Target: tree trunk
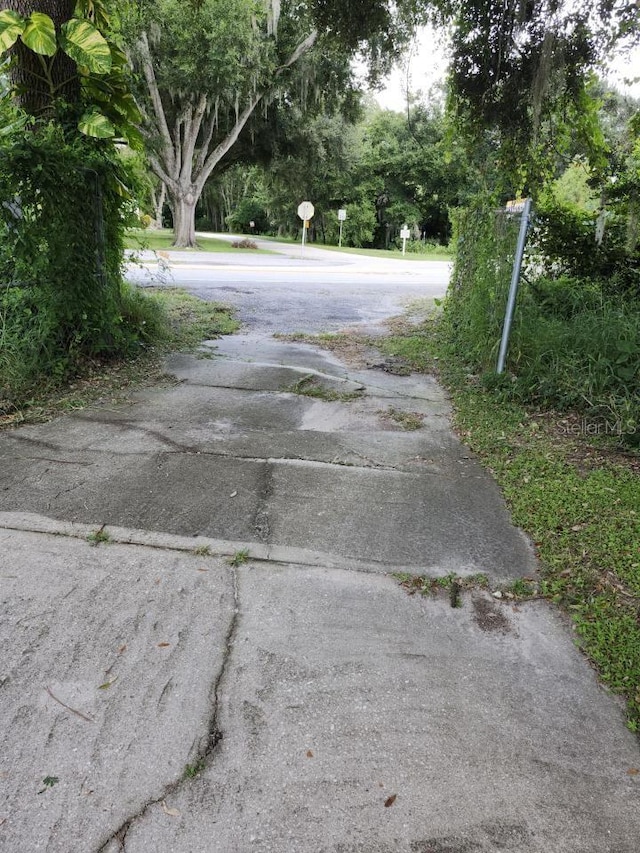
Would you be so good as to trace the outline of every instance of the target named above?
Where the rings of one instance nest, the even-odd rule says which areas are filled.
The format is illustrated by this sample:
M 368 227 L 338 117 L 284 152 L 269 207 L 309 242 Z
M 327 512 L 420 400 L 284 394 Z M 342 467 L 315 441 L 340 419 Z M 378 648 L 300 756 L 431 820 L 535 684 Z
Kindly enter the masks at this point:
M 28 48 L 19 40 L 11 51 L 17 60 L 9 69 L 10 80 L 18 91 L 18 103 L 27 112 L 32 115 L 46 118 L 55 100 L 63 100 L 69 103 L 76 103 L 80 96 L 80 84 L 75 63 L 61 50 L 52 58 L 39 56 Z M 4 0 L 0 4 L 0 8 L 12 10 L 27 18 L 34 10 L 48 15 L 53 21 L 58 33 L 62 24 L 73 17 L 76 0 Z M 48 70 L 43 69 L 43 60 Z
M 153 227 L 161 230 L 163 226 L 163 218 L 162 216 L 167 194 L 166 186 L 162 181 L 159 186 L 152 191 L 152 201 L 154 206 L 155 216 Z
M 185 247 L 196 248 L 195 225 L 195 212 L 198 195 L 194 192 L 188 192 L 176 197 L 172 198 L 171 203 L 173 215 L 174 247 Z

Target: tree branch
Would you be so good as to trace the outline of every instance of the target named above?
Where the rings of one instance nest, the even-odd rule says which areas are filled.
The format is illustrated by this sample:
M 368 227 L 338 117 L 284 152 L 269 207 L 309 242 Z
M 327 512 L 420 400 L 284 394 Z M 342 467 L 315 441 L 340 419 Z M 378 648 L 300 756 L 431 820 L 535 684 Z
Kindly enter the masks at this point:
M 162 139 L 166 164 L 175 168 L 176 159 L 173 145 L 153 66 L 153 62 L 146 32 L 143 31 L 139 40 L 142 56 L 142 68 L 154 111 L 158 128 Z
M 318 36 L 318 32 L 315 28 L 295 49 L 285 64 L 277 68 L 275 74 L 276 79 L 285 70 L 290 67 L 305 53 L 312 48 L 316 41 Z
M 160 162 L 156 154 L 149 152 L 148 157 L 150 166 L 158 178 L 175 194 L 178 188 L 176 180 L 169 175 Z
M 201 190 L 215 167 L 236 142 L 245 125 L 257 106 L 265 95 L 276 86 L 272 85 L 255 94 L 245 108 L 239 115 L 232 129 L 222 142 L 206 157 L 202 171 L 196 180 L 200 190 Z M 290 67 L 305 53 L 312 48 L 318 38 L 318 30 L 313 30 L 295 49 L 285 63 L 276 69 L 274 76 L 276 80 L 283 72 Z
M 194 173 L 197 177 L 203 169 L 212 139 L 216 124 L 216 115 L 212 114 L 205 127 L 204 137 L 202 142 L 194 168 Z
M 195 111 L 191 110 L 189 120 L 185 127 L 184 140 L 184 148 L 182 158 L 181 178 L 191 181 L 193 172 L 193 163 L 196 145 L 202 122 L 207 106 L 207 98 L 205 94 L 201 94 L 197 105 Z

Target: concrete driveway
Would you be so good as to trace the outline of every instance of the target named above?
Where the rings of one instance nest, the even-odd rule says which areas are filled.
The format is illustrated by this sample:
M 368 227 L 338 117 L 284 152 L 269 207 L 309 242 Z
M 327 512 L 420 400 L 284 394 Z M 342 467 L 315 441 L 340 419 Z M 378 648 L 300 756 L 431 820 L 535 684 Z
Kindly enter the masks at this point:
M 490 593 L 536 571 L 533 549 L 511 522 L 493 481 L 450 430 L 448 400 L 433 379 L 346 365 L 328 353 L 251 331 L 211 344 L 205 358 L 175 355 L 166 366 L 176 383 L 136 393 L 120 406 L 97 406 L 45 424 L 0 432 L 0 716 L 4 738 L 0 768 L 0 851 L 63 853 L 267 853 L 637 853 L 640 832 L 638 740 L 625 728 L 622 706 L 604 691 L 574 644 L 568 622 L 543 602 L 518 604 Z M 463 590 L 460 607 L 451 607 L 450 595 L 410 596 L 395 574 L 444 576 L 486 574 L 490 588 Z M 402 412 L 423 424 L 414 431 L 402 430 Z

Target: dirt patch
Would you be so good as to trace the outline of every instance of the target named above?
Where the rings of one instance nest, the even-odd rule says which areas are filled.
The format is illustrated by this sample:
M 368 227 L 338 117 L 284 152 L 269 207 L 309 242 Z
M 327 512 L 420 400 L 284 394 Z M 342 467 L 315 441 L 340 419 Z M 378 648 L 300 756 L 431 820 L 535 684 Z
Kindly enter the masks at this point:
M 475 621 L 481 629 L 486 632 L 492 632 L 509 633 L 511 630 L 511 624 L 504 612 L 502 608 L 491 599 L 484 596 L 474 595 L 472 598 L 472 603 Z
M 275 335 L 277 339 L 295 342 L 306 343 L 331 352 L 337 356 L 353 369 L 364 369 L 369 368 L 376 362 L 380 361 L 381 355 L 375 344 L 375 335 L 365 334 L 358 330 L 347 329 L 339 333 L 313 335 L 304 333 L 284 334 Z

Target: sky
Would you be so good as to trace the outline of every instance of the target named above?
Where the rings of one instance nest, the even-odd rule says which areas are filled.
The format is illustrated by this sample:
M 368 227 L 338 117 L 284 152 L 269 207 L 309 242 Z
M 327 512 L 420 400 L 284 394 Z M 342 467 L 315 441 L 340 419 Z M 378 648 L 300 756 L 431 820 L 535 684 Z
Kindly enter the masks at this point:
M 441 37 L 429 28 L 422 28 L 415 41 L 414 47 L 405 61 L 403 67 L 397 67 L 387 80 L 383 90 L 375 93 L 376 100 L 384 108 L 404 112 L 406 101 L 407 78 L 410 91 L 415 93 L 420 89 L 425 95 L 432 85 L 442 80 L 446 73 L 447 63 L 446 44 Z M 611 63 L 611 70 L 607 75 L 607 80 L 625 93 L 640 98 L 640 79 L 632 85 L 625 84 L 624 78 L 640 78 L 640 45 L 626 55 L 615 58 Z

